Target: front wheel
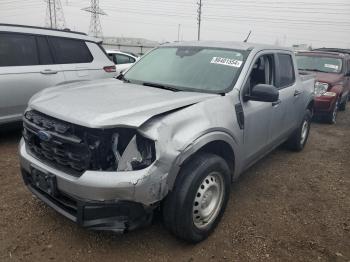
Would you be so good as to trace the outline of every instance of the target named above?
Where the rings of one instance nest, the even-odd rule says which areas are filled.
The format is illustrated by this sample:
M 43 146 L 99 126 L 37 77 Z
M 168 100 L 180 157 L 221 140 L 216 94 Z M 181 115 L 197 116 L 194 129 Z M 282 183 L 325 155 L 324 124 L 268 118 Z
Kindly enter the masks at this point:
M 196 243 L 201 241 L 208 237 L 215 228 L 223 215 L 229 196 L 230 190 L 231 174 L 228 166 L 224 159 L 216 155 L 208 153 L 199 153 L 187 162 L 180 172 L 175 184 L 173 191 L 169 193 L 163 204 L 163 216 L 165 226 L 176 236 L 189 242 Z
M 305 113 L 302 123 L 289 139 L 287 142 L 288 147 L 293 150 L 296 151 L 301 151 L 304 147 L 306 143 L 308 138 L 311 125 L 311 121 L 312 115 L 310 110 L 308 108 Z
M 346 109 L 348 98 L 350 97 L 348 94 L 347 97 L 346 96 L 342 104 L 341 102 L 339 105 L 339 110 L 341 111 L 345 111 Z
M 331 112 L 326 115 L 325 118 L 326 122 L 330 124 L 335 124 L 336 122 L 337 115 L 339 107 L 339 99 L 338 99 L 335 104 Z

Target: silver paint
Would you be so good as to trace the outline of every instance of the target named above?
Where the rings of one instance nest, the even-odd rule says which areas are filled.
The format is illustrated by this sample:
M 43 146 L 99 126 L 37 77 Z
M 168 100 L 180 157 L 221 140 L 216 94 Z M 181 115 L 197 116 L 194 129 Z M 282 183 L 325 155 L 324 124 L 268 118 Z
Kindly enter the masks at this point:
M 71 176 L 44 164 L 27 154 L 24 143 L 20 144 L 21 164 L 27 171 L 32 164 L 56 175 L 59 189 L 76 197 L 91 200 L 129 200 L 139 202 L 148 206 L 162 200 L 172 188 L 182 164 L 201 148 L 210 142 L 222 141 L 232 149 L 235 157 L 233 174 L 235 179 L 246 169 L 287 139 L 294 130 L 301 124 L 305 110 L 312 99 L 314 80 L 312 76 L 296 76 L 295 84 L 284 92 L 289 105 L 280 112 L 269 103 L 249 101 L 243 103 L 241 91 L 254 62 L 260 54 L 277 52 L 283 52 L 294 55 L 291 50 L 278 47 L 240 43 L 204 42 L 195 42 L 191 43 L 181 43 L 177 45 L 209 46 L 245 50 L 251 50 L 240 75 L 233 89 L 225 95 L 185 92 L 175 92 L 125 83 L 117 80 L 103 80 L 74 84 L 64 87 L 47 89 L 34 97 L 28 107 L 60 119 L 87 127 L 106 128 L 125 126 L 136 128 L 140 134 L 155 141 L 156 149 L 156 161 L 144 170 L 121 172 L 107 172 L 87 171 L 79 178 Z M 242 103 L 245 114 L 245 127 L 242 131 L 238 124 L 235 109 L 237 103 Z M 290 122 L 272 122 L 276 119 L 283 119 L 293 112 Z M 302 91 L 298 97 L 293 96 L 295 90 Z M 260 131 L 265 127 L 266 133 Z M 271 129 L 279 126 L 278 130 Z

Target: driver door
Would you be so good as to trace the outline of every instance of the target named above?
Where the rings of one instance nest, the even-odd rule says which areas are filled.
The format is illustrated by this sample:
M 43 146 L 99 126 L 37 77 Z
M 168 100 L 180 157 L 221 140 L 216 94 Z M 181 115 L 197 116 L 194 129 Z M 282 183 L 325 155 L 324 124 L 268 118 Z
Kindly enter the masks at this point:
M 243 88 L 242 97 L 242 106 L 244 114 L 244 146 L 245 164 L 248 166 L 260 158 L 269 148 L 269 134 L 270 124 L 272 120 L 273 107 L 270 102 L 248 101 L 244 101 L 244 96 L 250 94 L 250 90 L 257 84 L 265 84 L 274 85 L 275 81 L 276 68 L 275 67 L 275 57 L 273 53 L 263 53 L 256 57 L 251 68 Z

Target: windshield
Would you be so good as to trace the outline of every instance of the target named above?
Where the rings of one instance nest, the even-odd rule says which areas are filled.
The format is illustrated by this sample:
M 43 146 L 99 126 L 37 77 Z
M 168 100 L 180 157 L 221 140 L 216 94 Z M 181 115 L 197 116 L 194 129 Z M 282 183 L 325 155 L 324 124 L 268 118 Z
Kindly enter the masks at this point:
M 155 87 L 159 86 L 170 87 L 177 90 L 183 91 L 191 91 L 214 92 L 219 93 L 227 91 L 236 80 L 243 65 L 244 59 L 244 52 L 232 50 L 197 47 L 161 47 L 152 51 L 144 57 L 136 64 L 128 70 L 124 77 L 125 80 L 135 83 L 153 86 Z
M 337 58 L 328 57 L 312 56 L 299 55 L 296 57 L 297 61 L 298 67 L 300 70 L 304 70 L 317 71 L 329 73 L 339 73 L 341 72 L 342 64 L 342 60 Z

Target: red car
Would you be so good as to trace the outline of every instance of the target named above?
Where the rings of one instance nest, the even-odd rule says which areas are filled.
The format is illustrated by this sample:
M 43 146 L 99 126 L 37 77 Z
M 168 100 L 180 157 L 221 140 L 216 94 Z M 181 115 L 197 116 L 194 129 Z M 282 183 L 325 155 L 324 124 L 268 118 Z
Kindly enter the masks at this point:
M 314 73 L 316 78 L 315 87 L 315 92 L 314 115 L 323 117 L 328 122 L 332 124 L 336 122 L 337 112 L 339 110 L 344 111 L 346 108 L 346 104 L 350 97 L 350 50 L 342 49 L 323 48 L 318 50 L 299 52 L 297 55 L 297 62 L 299 70 L 306 71 L 310 71 Z

